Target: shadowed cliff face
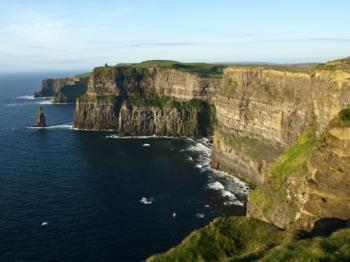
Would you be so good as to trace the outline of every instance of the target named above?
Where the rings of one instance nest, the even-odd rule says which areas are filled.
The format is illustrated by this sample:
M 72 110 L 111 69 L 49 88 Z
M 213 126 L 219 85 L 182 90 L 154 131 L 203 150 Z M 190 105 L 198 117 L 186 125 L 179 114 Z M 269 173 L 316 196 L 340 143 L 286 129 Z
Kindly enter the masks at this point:
M 126 67 L 101 67 L 94 70 L 88 82 L 88 89 L 86 95 L 78 99 L 75 114 L 74 126 L 81 129 L 110 129 L 115 130 L 121 135 L 157 135 L 180 136 L 206 136 L 211 132 L 213 117 L 213 110 L 209 103 L 220 87 L 220 79 L 207 77 L 196 74 L 174 69 L 154 67 L 137 68 L 125 66 Z
M 291 227 L 309 231 L 314 227 L 314 223 L 322 218 L 350 219 L 350 213 L 350 119 L 350 109 L 342 110 L 338 117 L 332 120 L 325 132 L 316 140 L 311 132 L 302 134 L 297 141 L 280 156 L 273 165 L 262 185 L 249 195 L 248 208 L 248 215 L 268 222 L 283 228 Z
M 224 71 L 222 89 L 218 92 L 215 102 L 217 124 L 215 129 L 213 159 L 213 167 L 239 174 L 244 178 L 258 185 L 274 159 L 278 156 L 282 149 L 294 142 L 300 133 L 310 126 L 314 126 L 318 135 L 322 133 L 329 122 L 341 109 L 350 106 L 350 75 L 342 71 L 319 70 L 310 74 L 258 68 L 229 68 Z
M 70 78 L 47 79 L 42 80 L 42 87 L 40 91 L 35 92 L 34 97 L 54 97 L 54 103 L 75 103 L 77 98 L 85 93 L 87 89 L 87 78 L 69 77 Z

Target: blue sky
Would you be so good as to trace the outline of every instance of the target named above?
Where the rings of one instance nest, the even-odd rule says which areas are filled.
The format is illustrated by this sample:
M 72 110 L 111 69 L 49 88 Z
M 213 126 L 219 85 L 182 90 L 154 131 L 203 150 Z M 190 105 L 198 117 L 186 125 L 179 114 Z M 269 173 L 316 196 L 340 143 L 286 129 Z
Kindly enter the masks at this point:
M 182 61 L 215 62 L 248 62 L 255 61 L 278 62 L 321 62 L 350 55 L 350 1 L 344 0 L 303 0 L 263 0 L 238 1 L 230 0 L 113 0 L 85 1 L 77 0 L 35 0 L 0 0 L 0 72 L 68 70 L 86 70 L 105 63 L 113 64 L 125 62 L 137 62 L 149 59 L 170 59 Z

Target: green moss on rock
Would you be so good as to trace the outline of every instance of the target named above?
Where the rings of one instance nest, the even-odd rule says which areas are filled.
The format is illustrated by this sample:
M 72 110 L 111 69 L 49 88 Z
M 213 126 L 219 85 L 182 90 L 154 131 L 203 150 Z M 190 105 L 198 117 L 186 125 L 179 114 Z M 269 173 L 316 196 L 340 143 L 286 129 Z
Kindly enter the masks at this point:
M 84 103 L 96 102 L 100 102 L 113 103 L 116 99 L 116 95 L 100 95 L 94 96 L 85 94 L 85 95 L 82 96 L 78 98 L 78 101 Z

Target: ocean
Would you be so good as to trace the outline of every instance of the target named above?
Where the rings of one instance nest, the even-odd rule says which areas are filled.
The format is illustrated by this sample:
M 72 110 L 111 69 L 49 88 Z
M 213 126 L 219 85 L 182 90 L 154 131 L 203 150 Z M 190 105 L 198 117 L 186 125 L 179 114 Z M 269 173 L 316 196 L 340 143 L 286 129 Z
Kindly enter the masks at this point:
M 34 91 L 39 89 L 43 78 L 66 76 L 73 72 L 17 74 L 0 74 L 0 261 L 142 261 L 150 255 L 165 251 L 178 243 L 192 231 L 205 225 L 218 216 L 243 215 L 246 209 L 246 198 L 248 187 L 237 179 L 224 173 L 213 170 L 209 167 L 211 150 L 210 140 L 203 138 L 176 138 L 158 137 L 120 138 L 112 132 L 103 132 L 76 130 L 72 128 L 74 104 L 53 105 L 52 99 L 35 99 L 32 95 Z M 26 128 L 34 123 L 36 110 L 39 105 L 43 107 L 49 127 L 44 129 Z

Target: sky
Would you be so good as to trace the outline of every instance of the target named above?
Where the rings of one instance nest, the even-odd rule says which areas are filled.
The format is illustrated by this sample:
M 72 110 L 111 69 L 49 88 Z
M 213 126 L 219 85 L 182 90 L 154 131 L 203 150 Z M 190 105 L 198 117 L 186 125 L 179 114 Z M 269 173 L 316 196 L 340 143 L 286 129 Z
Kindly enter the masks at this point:
M 152 59 L 168 59 L 186 62 L 272 62 L 276 63 L 323 62 L 338 58 L 350 56 L 350 0 L 251 0 L 247 1 L 237 0 L 100 0 L 0 0 L 0 72 L 23 72 L 69 70 L 89 70 L 106 62 L 110 64 L 137 62 Z

